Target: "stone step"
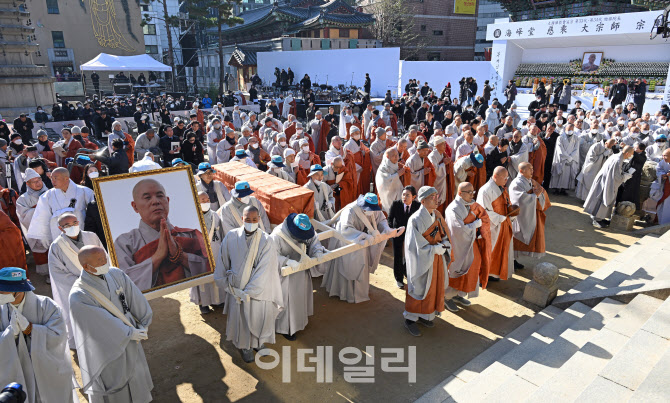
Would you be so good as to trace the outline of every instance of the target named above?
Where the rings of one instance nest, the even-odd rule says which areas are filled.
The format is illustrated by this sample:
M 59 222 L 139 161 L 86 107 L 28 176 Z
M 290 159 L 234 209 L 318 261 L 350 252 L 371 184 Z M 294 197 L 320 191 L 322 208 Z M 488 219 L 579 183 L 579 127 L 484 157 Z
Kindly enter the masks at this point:
M 592 309 L 581 303 L 575 303 L 550 322 L 529 337 L 516 347 L 490 365 L 472 380 L 452 394 L 446 402 L 484 401 L 503 381 L 544 349 L 577 320 L 581 318 Z
M 656 276 L 655 280 L 660 281 L 666 281 L 670 280 L 670 265 L 669 265 L 657 276 Z
M 618 391 L 622 387 L 629 390 L 630 394 L 638 389 L 659 361 L 664 353 L 670 346 L 670 338 L 662 337 L 647 330 L 653 330 L 667 335 L 668 329 L 667 319 L 669 306 L 665 305 L 664 309 L 658 309 L 630 339 L 600 372 L 592 384 L 587 387 L 577 399 L 587 400 L 602 391 L 603 385 L 607 385 L 614 391 Z
M 649 281 L 653 280 L 663 272 L 666 268 L 670 267 L 667 257 L 669 252 L 661 250 L 655 250 L 653 251 L 649 251 L 649 258 L 647 258 L 645 263 L 629 276 L 631 277 L 618 285 L 621 286 L 626 286 L 632 283 L 638 283 L 645 280 Z
M 609 320 L 613 318 L 628 305 L 609 299 L 605 299 L 588 312 L 580 319 L 575 322 L 550 344 L 543 349 L 513 374 L 502 382 L 501 386 L 492 393 L 487 399 L 491 399 L 509 402 L 522 402 L 557 372 L 563 364 L 567 361 L 604 327 Z
M 461 387 L 473 379 L 499 358 L 503 356 L 516 347 L 533 334 L 559 316 L 564 311 L 553 306 L 549 306 L 512 331 L 503 338 L 484 351 L 457 370 L 445 380 L 418 399 L 418 402 L 424 403 L 441 402 L 447 399 Z
M 636 391 L 632 395 L 629 401 L 630 403 L 667 402 L 670 398 L 670 373 L 670 349 L 668 349 Z
M 652 316 L 661 305 L 662 301 L 645 295 L 638 295 L 613 318 L 609 320 L 601 330 L 587 343 L 558 369 L 551 378 L 547 379 L 526 401 L 528 402 L 561 403 L 574 400 L 593 382 L 600 372 L 623 347 L 629 341 L 631 336 Z

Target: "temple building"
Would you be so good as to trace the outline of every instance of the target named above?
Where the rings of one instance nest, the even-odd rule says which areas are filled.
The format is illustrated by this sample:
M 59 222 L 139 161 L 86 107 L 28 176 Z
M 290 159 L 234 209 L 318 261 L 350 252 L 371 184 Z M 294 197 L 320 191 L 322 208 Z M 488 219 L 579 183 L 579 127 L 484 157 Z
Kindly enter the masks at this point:
M 230 73 L 229 88 L 246 88 L 256 70 L 256 53 L 260 51 L 294 51 L 332 49 L 374 48 L 382 46 L 381 42 L 374 39 L 361 39 L 362 29 L 375 23 L 373 16 L 359 11 L 342 0 L 288 0 L 259 6 L 249 9 L 242 2 L 240 17 L 244 19 L 244 24 L 223 28 L 224 59 L 223 74 Z M 198 79 L 199 88 L 217 86 L 221 70 L 218 66 L 218 40 L 216 27 L 208 30 L 208 47 L 199 51 L 200 63 Z

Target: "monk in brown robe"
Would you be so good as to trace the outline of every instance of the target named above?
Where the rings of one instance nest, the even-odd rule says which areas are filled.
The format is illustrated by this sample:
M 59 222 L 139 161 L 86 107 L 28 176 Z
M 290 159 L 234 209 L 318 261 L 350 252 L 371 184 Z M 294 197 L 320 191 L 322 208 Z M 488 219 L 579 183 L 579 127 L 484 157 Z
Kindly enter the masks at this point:
M 547 194 L 540 184 L 533 179 L 533 165 L 524 162 L 519 165 L 519 175 L 510 183 L 509 190 L 511 202 L 520 207 L 520 212 L 513 224 L 515 260 L 521 254 L 537 258 L 543 257 L 545 253 L 545 231 L 546 211 L 551 205 Z M 515 261 L 515 269 L 524 267 Z
M 4 212 L 0 211 L 0 252 L 0 267 L 15 267 L 27 270 L 27 266 L 26 255 L 24 245 L 22 238 L 21 231 Z

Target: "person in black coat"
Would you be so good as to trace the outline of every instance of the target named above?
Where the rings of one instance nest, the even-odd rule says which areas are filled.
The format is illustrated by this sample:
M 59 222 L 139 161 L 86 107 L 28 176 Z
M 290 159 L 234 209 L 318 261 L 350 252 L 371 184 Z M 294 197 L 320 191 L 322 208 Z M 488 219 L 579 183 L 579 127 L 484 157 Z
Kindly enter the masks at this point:
M 509 140 L 505 139 L 499 140 L 498 146 L 493 149 L 486 157 L 486 164 L 487 178 L 491 177 L 495 168 L 502 165 L 506 169 L 508 165 L 508 154 Z
M 94 199 L 87 205 L 86 214 L 84 225 L 84 231 L 94 232 L 98 237 L 106 250 L 107 248 L 106 240 L 98 206 L 96 200 Z
M 402 199 L 394 201 L 390 208 L 389 215 L 387 220 L 390 227 L 395 228 L 405 227 L 410 216 L 420 209 L 421 204 L 416 200 L 417 196 L 417 190 L 412 186 L 406 186 L 402 193 Z M 404 277 L 406 277 L 406 266 L 404 256 L 404 249 L 405 231 L 403 234 L 393 239 L 394 265 L 394 276 L 397 282 L 398 288 L 404 289 Z
M 364 90 L 369 96 L 371 89 L 371 81 L 369 75 L 369 73 L 366 73 L 365 78 L 364 86 Z
M 204 162 L 203 146 L 201 142 L 196 139 L 196 135 L 193 131 L 186 132 L 186 140 L 183 141 L 181 147 L 182 156 L 183 160 L 197 167 L 201 162 Z
M 628 171 L 631 167 L 635 169 L 635 171 L 630 179 L 627 181 L 619 188 L 617 196 L 617 203 L 624 201 L 628 201 L 634 203 L 637 210 L 640 210 L 640 187 L 642 171 L 645 163 L 647 159 L 645 149 L 645 145 L 641 143 L 637 143 L 632 157 L 630 162 L 624 163 L 623 168 L 624 172 Z
M 19 117 L 14 120 L 13 125 L 15 131 L 21 135 L 22 140 L 24 145 L 29 145 L 31 140 L 33 139 L 32 132 L 34 125 L 32 121 L 25 113 L 21 113 Z
M 117 138 L 112 141 L 112 151 L 110 157 L 98 156 L 94 154 L 89 155 L 89 158 L 94 161 L 99 161 L 108 166 L 109 175 L 128 173 L 130 165 L 126 151 L 124 149 L 124 141 Z
M 643 111 L 643 108 L 646 98 L 647 87 L 645 82 L 638 78 L 635 86 L 635 90 L 633 98 L 636 108 L 638 112 L 638 115 L 642 115 Z
M 555 131 L 556 127 L 556 123 L 552 123 L 547 125 L 544 132 L 541 133 L 540 136 L 544 142 L 547 149 L 547 154 L 545 160 L 545 164 L 544 177 L 542 185 L 544 189 L 549 189 L 549 185 L 551 178 L 551 174 L 553 158 L 556 144 L 559 134 Z

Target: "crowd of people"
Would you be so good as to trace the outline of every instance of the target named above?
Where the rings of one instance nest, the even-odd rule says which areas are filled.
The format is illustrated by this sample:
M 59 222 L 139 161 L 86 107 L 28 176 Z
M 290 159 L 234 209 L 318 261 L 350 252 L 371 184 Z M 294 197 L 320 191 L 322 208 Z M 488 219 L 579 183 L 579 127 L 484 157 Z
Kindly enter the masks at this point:
M 5 373 L 32 386 L 29 392 L 45 401 L 70 401 L 72 365 L 67 350 L 76 348 L 85 391 L 93 401 L 150 401 L 153 384 L 140 342 L 147 339 L 153 311 L 126 272 L 111 266 L 92 181 L 96 177 L 190 165 L 215 262 L 214 283 L 191 289 L 191 299 L 205 315 L 221 304 L 226 318 L 225 334 L 247 363 L 279 334 L 292 342 L 306 327 L 313 312 L 313 277 L 323 277 L 321 285 L 329 295 L 354 304 L 369 300 L 370 273 L 375 273 L 388 240 L 393 240 L 393 272 L 398 288 L 407 290 L 402 322 L 410 335 L 419 337 L 441 312 L 465 310 L 489 283 L 508 280 L 523 267 L 518 256 L 540 259 L 545 255 L 545 211 L 551 206 L 548 191 L 584 199 L 584 210 L 598 227 L 607 227 L 617 201 L 631 201 L 640 209 L 640 180 L 645 160 L 656 164 L 657 177 L 649 196 L 657 202 L 659 223 L 670 223 L 670 151 L 667 147 L 670 113 L 667 105 L 653 114 L 637 110 L 635 103 L 604 106 L 603 100 L 589 111 L 577 101 L 569 112 L 561 107 L 566 100 L 538 96 L 523 121 L 515 109 L 513 82 L 508 83 L 506 103 L 493 98 L 487 81 L 481 96 L 469 92 L 453 98 L 448 84 L 439 96 L 428 85 L 412 79 L 400 100 L 388 99 L 380 110 L 369 103 L 356 115 L 351 104 L 341 103 L 339 112 L 314 108 L 306 123 L 296 118 L 295 103 L 286 99 L 272 100 L 261 114 L 243 112 L 237 105 L 230 112 L 207 96 L 188 105 L 190 118 L 173 120 L 167 111 L 187 105 L 183 99 L 138 97 L 125 100 L 91 100 L 83 109 L 98 111 L 86 126 L 62 130 L 62 140 L 55 143 L 39 131 L 36 142 L 20 133 L 22 122 L 0 140 L 0 167 L 12 166 L 3 176 L 0 221 L 3 250 L 17 252 L 3 254 L 0 277 L 0 351 L 8 358 Z M 229 188 L 216 177 L 216 165 L 238 162 L 314 191 L 314 215 L 291 213 L 274 229 L 248 181 L 239 181 Z M 30 250 L 38 272 L 51 284 L 53 299 L 34 294 L 28 276 L 24 246 Z M 156 253 L 177 263 L 181 252 L 165 223 Z M 117 111 L 140 117 L 136 139 L 112 118 Z M 342 237 L 319 241 L 316 223 L 334 228 Z M 331 260 L 320 259 L 331 251 L 352 243 L 360 248 Z M 156 109 L 161 115 L 160 125 L 141 118 Z M 97 152 L 93 137 L 106 140 L 107 154 Z M 307 257 L 322 262 L 309 268 L 304 266 Z M 207 115 L 200 106 L 214 108 Z

